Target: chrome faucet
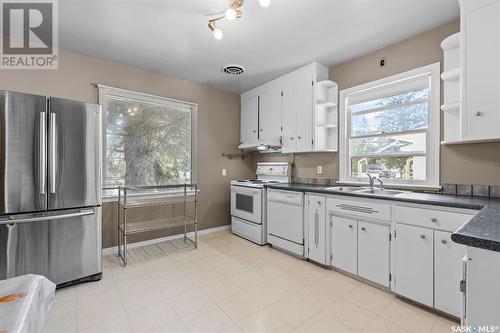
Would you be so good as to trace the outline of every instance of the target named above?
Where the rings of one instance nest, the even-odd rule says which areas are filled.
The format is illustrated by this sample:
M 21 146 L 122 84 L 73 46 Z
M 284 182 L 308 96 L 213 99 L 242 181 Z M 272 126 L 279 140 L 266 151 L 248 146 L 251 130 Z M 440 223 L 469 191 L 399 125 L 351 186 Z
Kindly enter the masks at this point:
M 375 177 L 374 177 L 370 174 L 367 173 L 367 175 L 369 179 L 369 186 L 371 190 L 372 188 L 372 191 L 374 187 Z
M 384 190 L 384 185 L 383 181 L 379 178 L 375 179 L 378 181 L 380 186 L 379 188 L 381 191 Z

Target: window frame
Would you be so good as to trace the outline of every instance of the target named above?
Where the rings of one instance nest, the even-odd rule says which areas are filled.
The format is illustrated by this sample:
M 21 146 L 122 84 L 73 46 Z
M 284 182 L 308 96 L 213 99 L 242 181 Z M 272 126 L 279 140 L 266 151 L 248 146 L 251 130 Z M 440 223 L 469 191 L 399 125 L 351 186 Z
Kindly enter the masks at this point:
M 117 190 L 112 190 L 106 189 L 104 181 L 106 176 L 107 146 L 107 100 L 108 96 L 133 100 L 140 102 L 191 109 L 191 183 L 197 183 L 198 170 L 197 169 L 197 149 L 198 143 L 197 139 L 198 133 L 198 104 L 190 102 L 168 98 L 164 97 L 105 85 L 97 84 L 98 92 L 98 102 L 102 107 L 102 126 L 101 130 L 102 136 L 102 167 L 103 201 L 114 201 L 117 197 Z M 173 191 L 156 192 L 152 193 L 131 193 L 130 196 L 141 197 L 160 197 L 180 195 L 184 194 L 183 190 Z
M 346 107 L 346 99 L 351 96 L 362 94 L 367 94 L 371 91 L 384 90 L 390 91 L 392 86 L 394 91 L 398 90 L 398 83 L 402 84 L 420 78 L 428 76 L 429 82 L 428 113 L 429 120 L 427 129 L 426 146 L 426 181 L 400 181 L 394 182 L 387 180 L 384 182 L 391 187 L 410 188 L 419 188 L 440 189 L 440 99 L 441 95 L 440 76 L 440 61 L 432 64 L 363 84 L 346 89 L 340 91 L 339 124 L 339 169 L 340 175 L 339 182 L 349 184 L 365 184 L 367 183 L 351 176 L 351 155 L 349 143 L 351 127 L 351 114 Z M 403 131 L 395 133 L 410 133 L 413 131 Z

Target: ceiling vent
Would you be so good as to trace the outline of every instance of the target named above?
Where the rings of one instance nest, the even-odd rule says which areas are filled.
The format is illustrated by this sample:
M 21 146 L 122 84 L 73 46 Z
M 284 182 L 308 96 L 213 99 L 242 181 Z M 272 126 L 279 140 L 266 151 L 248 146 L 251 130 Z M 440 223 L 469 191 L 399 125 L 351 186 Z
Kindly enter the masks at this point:
M 244 73 L 245 69 L 242 65 L 234 64 L 230 64 L 223 66 L 222 69 L 223 72 L 229 75 L 240 75 Z

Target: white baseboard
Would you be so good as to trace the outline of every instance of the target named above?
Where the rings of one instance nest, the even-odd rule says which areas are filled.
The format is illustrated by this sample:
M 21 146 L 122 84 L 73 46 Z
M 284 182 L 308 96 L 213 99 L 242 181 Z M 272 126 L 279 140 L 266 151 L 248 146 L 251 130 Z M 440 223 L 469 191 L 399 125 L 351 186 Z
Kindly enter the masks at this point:
M 178 235 L 166 236 L 168 237 L 157 238 L 140 242 L 132 243 L 128 244 L 128 248 L 133 248 L 150 245 L 179 238 L 182 234 L 176 234 Z M 230 225 L 225 225 L 223 226 L 215 227 L 213 228 L 205 229 L 198 231 L 198 235 L 203 235 L 230 229 Z M 102 249 L 102 255 L 117 254 L 118 248 L 117 246 Z M 187 236 L 194 237 L 194 232 L 189 232 Z

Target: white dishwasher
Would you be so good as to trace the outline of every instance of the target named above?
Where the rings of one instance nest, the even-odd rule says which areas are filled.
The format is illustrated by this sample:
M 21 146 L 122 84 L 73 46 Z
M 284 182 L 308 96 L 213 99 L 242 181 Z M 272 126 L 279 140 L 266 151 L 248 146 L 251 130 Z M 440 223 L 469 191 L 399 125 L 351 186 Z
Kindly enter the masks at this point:
M 287 191 L 271 189 L 267 189 L 267 230 L 268 242 L 274 246 L 295 254 L 300 256 L 304 256 L 304 226 L 303 201 L 304 196 L 302 192 Z

